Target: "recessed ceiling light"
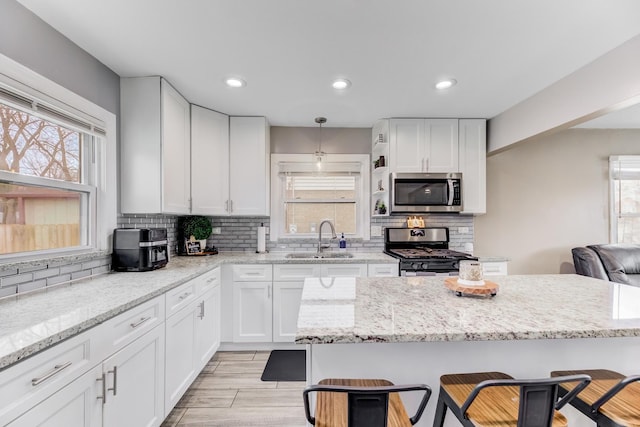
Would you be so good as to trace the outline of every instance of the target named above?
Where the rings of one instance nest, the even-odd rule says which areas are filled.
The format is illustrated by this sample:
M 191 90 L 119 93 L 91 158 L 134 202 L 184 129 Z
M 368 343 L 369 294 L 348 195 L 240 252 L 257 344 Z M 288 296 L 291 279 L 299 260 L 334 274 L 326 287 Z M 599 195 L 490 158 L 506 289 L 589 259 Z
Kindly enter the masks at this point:
M 246 84 L 246 82 L 240 78 L 232 77 L 230 78 L 225 79 L 225 83 L 230 87 L 235 88 L 244 87 Z
M 455 85 L 456 85 L 457 81 L 454 79 L 444 79 L 436 83 L 435 87 L 440 90 L 447 89 Z
M 332 84 L 333 88 L 340 90 L 348 88 L 351 84 L 351 82 L 349 80 L 345 79 L 336 79 Z

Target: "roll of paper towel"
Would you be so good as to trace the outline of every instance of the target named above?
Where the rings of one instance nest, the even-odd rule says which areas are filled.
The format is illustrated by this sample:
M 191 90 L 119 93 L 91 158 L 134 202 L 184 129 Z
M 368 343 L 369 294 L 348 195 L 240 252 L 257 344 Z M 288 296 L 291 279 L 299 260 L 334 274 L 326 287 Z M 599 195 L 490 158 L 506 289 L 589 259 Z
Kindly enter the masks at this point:
M 257 234 L 257 250 L 255 250 L 259 253 L 266 252 L 266 227 L 262 226 L 258 227 Z

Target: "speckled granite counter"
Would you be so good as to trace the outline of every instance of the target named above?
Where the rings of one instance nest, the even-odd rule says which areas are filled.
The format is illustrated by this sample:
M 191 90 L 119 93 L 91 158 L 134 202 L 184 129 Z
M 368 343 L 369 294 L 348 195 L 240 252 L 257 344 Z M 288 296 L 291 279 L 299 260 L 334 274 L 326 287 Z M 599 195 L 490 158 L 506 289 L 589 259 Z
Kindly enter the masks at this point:
M 335 279 L 332 287 L 330 280 L 306 279 L 299 316 L 297 342 L 307 344 L 307 384 L 315 384 L 325 378 L 384 378 L 396 384 L 426 383 L 437 391 L 441 375 L 466 372 L 501 371 L 518 378 L 545 378 L 554 370 L 608 368 L 629 375 L 638 373 L 638 356 L 640 352 L 640 288 L 616 284 L 576 275 L 532 275 L 528 276 L 491 276 L 501 286 L 497 297 L 459 297 L 445 288 L 442 277 L 415 277 L 348 279 Z M 562 411 L 572 427 L 591 427 L 592 421 L 566 406 Z M 417 427 L 430 426 L 435 416 L 435 404 L 430 401 Z M 419 396 L 406 393 L 402 398 L 410 414 L 418 407 Z M 446 417 L 444 427 L 460 426 L 455 417 Z
M 318 279 L 306 279 L 299 316 L 296 343 L 398 342 L 508 340 L 556 338 L 611 337 L 640 337 L 640 288 L 612 283 L 577 275 L 529 275 L 524 276 L 501 276 L 491 279 L 499 281 L 500 288 L 497 297 L 458 297 L 445 287 L 441 277 L 349 278 L 335 279 L 334 283 L 320 283 Z
M 244 253 L 227 253 L 202 257 L 173 257 L 165 268 L 153 271 L 136 273 L 112 273 L 19 296 L 0 299 L 0 370 L 14 363 L 107 320 L 131 308 L 155 297 L 222 264 L 335 263 L 397 263 L 396 259 L 380 253 L 353 252 L 353 258 L 328 259 L 288 259 L 283 252 L 262 254 Z

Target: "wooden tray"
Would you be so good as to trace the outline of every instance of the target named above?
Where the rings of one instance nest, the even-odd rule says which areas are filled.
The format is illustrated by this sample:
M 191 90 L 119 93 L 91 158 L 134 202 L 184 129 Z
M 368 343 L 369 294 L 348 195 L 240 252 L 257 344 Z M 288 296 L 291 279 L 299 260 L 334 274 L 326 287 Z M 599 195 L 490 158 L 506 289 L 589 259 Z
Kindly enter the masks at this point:
M 484 279 L 484 285 L 480 286 L 471 286 L 463 285 L 458 283 L 458 277 L 450 277 L 445 279 L 445 286 L 449 289 L 455 292 L 456 296 L 469 295 L 479 295 L 490 296 L 492 297 L 496 295 L 499 288 L 498 284 Z

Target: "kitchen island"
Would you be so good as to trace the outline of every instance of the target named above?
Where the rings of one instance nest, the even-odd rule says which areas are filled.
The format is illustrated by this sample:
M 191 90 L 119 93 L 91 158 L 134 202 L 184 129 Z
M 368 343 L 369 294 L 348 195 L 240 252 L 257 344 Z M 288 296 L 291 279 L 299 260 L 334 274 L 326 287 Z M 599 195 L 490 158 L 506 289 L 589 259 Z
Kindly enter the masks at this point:
M 432 425 L 441 374 L 499 370 L 521 378 L 546 377 L 553 370 L 604 368 L 631 374 L 640 372 L 637 361 L 640 354 L 640 288 L 607 282 L 577 275 L 492 276 L 500 286 L 496 297 L 460 297 L 446 288 L 442 277 L 420 277 L 337 279 L 306 279 L 299 315 L 296 343 L 307 344 L 307 383 L 316 383 L 324 378 L 385 378 L 397 384 L 426 383 L 432 387 L 434 394 L 419 425 Z M 593 424 L 570 407 L 562 410 L 572 426 L 585 426 Z M 418 403 L 408 394 L 403 399 L 411 412 Z M 450 413 L 445 425 L 460 425 Z

